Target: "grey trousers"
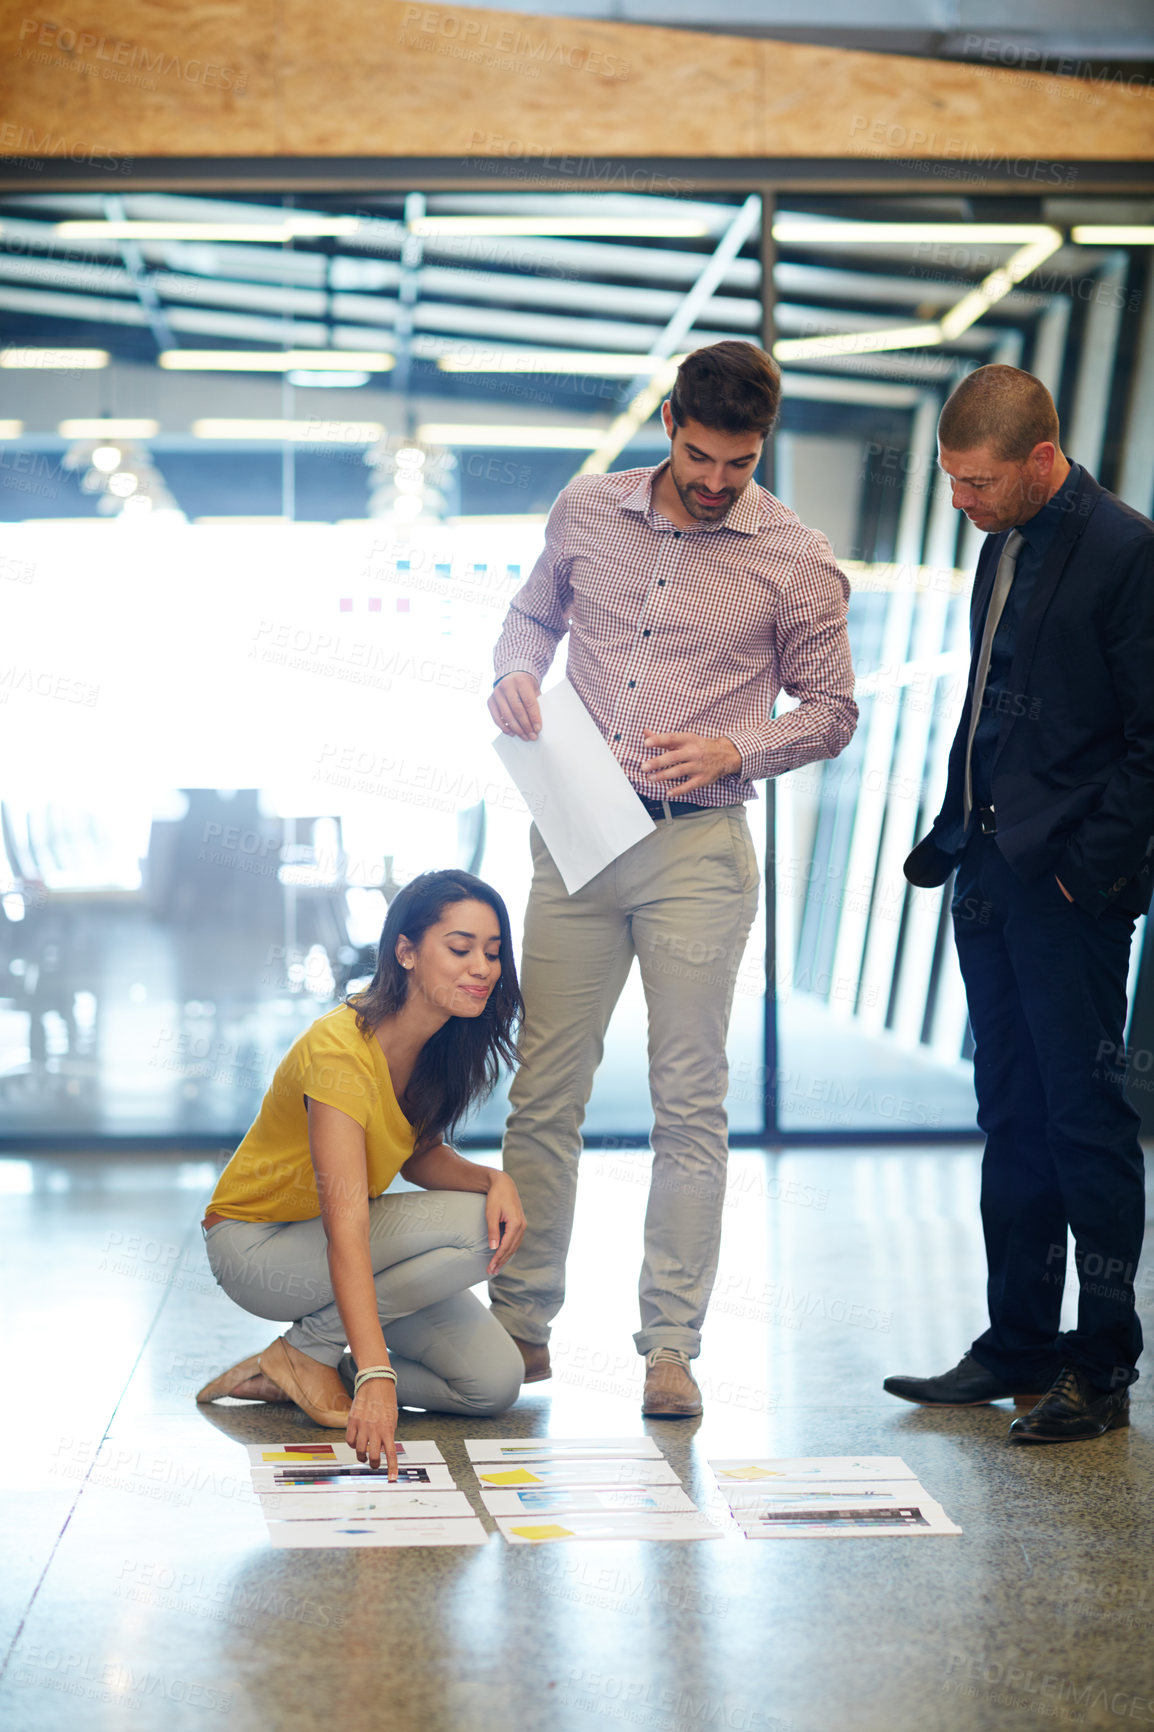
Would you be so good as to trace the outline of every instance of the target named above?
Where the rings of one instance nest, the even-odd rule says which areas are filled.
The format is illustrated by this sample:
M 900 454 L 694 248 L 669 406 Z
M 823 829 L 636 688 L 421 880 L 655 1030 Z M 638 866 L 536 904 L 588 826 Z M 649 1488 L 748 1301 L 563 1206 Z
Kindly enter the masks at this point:
M 475 1416 L 502 1412 L 516 1400 L 524 1369 L 519 1349 L 469 1289 L 484 1280 L 490 1258 L 482 1194 L 449 1191 L 391 1192 L 370 1201 L 370 1249 L 380 1315 L 402 1405 Z M 291 1323 L 285 1339 L 307 1356 L 335 1368 L 345 1352 L 346 1334 L 333 1296 L 323 1225 L 319 1218 L 294 1223 L 219 1222 L 205 1232 L 206 1252 L 213 1275 L 230 1298 L 254 1316 Z
M 581 1125 L 611 1016 L 636 955 L 647 1002 L 653 1161 L 639 1290 L 641 1329 L 633 1338 L 640 1353 L 665 1345 L 695 1355 L 717 1268 L 728 1151 L 725 1099 L 728 1079 L 725 1045 L 735 981 L 757 905 L 759 871 L 743 805 L 657 822 L 657 828 L 570 897 L 535 827 L 530 833 L 535 871 L 526 913 L 521 972 L 526 1014 L 503 1145 L 503 1165 L 518 1186 L 528 1226 L 517 1256 L 489 1285 L 493 1312 L 514 1337 L 542 1344 L 564 1299 L 566 1262 L 575 1203 Z

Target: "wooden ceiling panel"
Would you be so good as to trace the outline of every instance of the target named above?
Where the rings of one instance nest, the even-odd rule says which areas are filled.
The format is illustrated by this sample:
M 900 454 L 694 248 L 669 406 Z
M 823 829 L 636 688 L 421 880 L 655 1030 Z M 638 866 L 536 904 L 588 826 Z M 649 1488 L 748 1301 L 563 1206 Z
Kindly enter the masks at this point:
M 416 0 L 107 0 L 69 0 L 49 18 L 23 0 L 0 0 L 1 155 L 60 155 L 86 150 L 122 156 L 470 156 L 518 161 L 571 159 L 575 178 L 591 159 L 643 157 L 935 159 L 984 162 L 994 159 L 1140 161 L 1154 156 L 1154 103 L 1148 90 L 993 68 L 652 27 L 421 4 Z

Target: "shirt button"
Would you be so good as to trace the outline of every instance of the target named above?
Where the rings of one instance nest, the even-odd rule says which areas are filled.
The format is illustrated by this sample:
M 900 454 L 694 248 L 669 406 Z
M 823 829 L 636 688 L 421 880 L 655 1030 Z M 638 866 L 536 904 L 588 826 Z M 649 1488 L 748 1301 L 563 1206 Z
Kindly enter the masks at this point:
M 628 687 L 631 689 L 635 688 L 636 684 L 636 681 L 632 679 L 628 681 Z
M 642 636 L 646 638 L 651 635 L 649 627 L 642 630 Z
M 619 742 L 622 737 L 620 733 L 615 733 L 613 737 L 615 742 Z
M 666 580 L 662 579 L 658 579 L 658 587 L 664 587 Z
M 680 539 L 682 531 L 674 530 L 674 539 Z

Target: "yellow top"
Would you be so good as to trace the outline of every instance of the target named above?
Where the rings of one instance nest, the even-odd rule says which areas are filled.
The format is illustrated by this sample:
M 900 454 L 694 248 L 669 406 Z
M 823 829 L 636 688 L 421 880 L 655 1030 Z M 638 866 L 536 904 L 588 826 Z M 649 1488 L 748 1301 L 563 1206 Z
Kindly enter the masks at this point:
M 359 1031 L 354 1010 L 343 1004 L 323 1015 L 298 1038 L 280 1063 L 253 1124 L 219 1178 L 208 1210 L 232 1219 L 259 1222 L 287 1222 L 319 1217 L 320 1204 L 309 1145 L 306 1097 L 339 1109 L 365 1128 L 368 1196 L 383 1194 L 414 1149 L 414 1134 L 397 1101 L 385 1057 L 376 1039 Z

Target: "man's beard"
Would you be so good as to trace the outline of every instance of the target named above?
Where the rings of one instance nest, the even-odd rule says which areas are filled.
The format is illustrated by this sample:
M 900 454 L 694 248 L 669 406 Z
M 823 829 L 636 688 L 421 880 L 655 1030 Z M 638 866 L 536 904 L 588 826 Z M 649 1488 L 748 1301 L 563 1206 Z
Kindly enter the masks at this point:
M 713 521 L 725 515 L 735 502 L 740 490 L 734 489 L 724 489 L 725 496 L 720 504 L 706 505 L 695 492 L 682 484 L 671 462 L 670 467 L 670 475 L 683 506 L 690 515 L 700 520 Z

